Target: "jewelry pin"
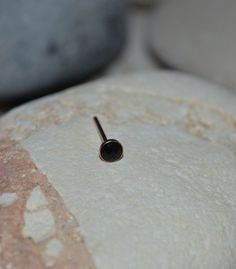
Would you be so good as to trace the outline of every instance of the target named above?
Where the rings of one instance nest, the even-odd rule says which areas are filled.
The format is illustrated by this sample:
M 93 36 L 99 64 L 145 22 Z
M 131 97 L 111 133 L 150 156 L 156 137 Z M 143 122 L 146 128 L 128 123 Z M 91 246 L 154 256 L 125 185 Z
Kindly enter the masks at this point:
M 107 139 L 107 138 L 101 125 L 97 117 L 95 116 L 93 119 L 100 135 L 102 140 L 102 143 L 100 147 L 100 158 L 104 161 L 109 162 L 113 162 L 118 161 L 123 158 L 123 148 L 121 144 L 118 140 L 114 139 Z

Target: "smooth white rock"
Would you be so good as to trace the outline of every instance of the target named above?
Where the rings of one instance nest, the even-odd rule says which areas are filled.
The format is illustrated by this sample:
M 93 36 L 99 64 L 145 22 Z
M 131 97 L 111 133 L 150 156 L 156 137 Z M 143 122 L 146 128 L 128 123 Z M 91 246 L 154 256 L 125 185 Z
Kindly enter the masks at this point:
M 169 72 L 131 75 L 93 82 L 60 94 L 26 105 L 11 112 L 0 121 L 1 126 L 7 127 L 18 126 L 19 131 L 12 134 L 30 154 L 36 164 L 47 177 L 65 201 L 66 205 L 78 220 L 81 232 L 98 269 L 142 268 L 183 269 L 195 268 L 218 269 L 230 269 L 235 262 L 236 242 L 236 138 L 235 134 L 236 124 L 236 96 L 223 88 L 182 74 Z M 99 146 L 101 142 L 92 120 L 93 115 L 98 115 L 108 136 L 119 139 L 124 147 L 124 158 L 117 163 L 109 164 L 102 162 L 98 156 Z M 52 112 L 58 123 L 44 123 L 38 130 L 39 122 L 34 121 L 38 113 L 42 116 Z
M 183 70 L 220 83 L 236 90 L 236 37 L 235 33 L 236 17 L 236 1 L 232 0 L 169 0 L 161 2 L 156 11 L 151 24 L 150 31 L 151 46 L 158 56 L 166 63 L 172 67 Z

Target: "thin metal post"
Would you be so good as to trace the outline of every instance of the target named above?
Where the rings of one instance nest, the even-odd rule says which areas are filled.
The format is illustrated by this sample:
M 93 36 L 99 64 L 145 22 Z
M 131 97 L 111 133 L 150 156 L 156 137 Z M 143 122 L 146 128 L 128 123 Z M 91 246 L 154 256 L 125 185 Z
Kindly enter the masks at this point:
M 97 117 L 95 117 L 97 116 L 93 117 L 95 123 L 101 137 L 104 143 L 107 139 L 107 138 L 101 125 Z

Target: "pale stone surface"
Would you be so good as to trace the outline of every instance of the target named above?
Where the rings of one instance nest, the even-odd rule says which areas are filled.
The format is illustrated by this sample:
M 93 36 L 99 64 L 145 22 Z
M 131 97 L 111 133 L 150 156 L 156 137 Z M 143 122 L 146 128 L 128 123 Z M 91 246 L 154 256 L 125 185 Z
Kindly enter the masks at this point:
M 12 205 L 17 199 L 17 194 L 15 193 L 4 193 L 0 195 L 0 206 L 6 207 Z
M 150 37 L 152 46 L 157 55 L 166 63 L 170 66 L 193 73 L 208 79 L 218 82 L 236 90 L 236 49 L 235 45 L 236 41 L 235 29 L 236 19 L 236 2 L 232 0 L 168 0 L 166 1 L 161 1 L 161 5 L 157 9 L 152 22 L 153 27 L 150 30 Z
M 63 246 L 60 240 L 56 239 L 53 239 L 48 243 L 46 251 L 46 255 L 54 257 L 58 257 L 63 248 Z
M 11 112 L 0 121 L 0 125 L 3 130 L 2 134 L 16 139 L 30 154 L 38 168 L 45 174 L 64 200 L 66 205 L 77 219 L 88 249 L 95 261 L 97 268 L 138 268 L 189 269 L 187 268 L 230 269 L 235 262 L 236 240 L 236 136 L 236 98 L 233 93 L 217 86 L 179 73 L 161 73 L 140 74 L 103 80 L 85 85 L 67 92 L 26 105 Z M 124 158 L 120 162 L 109 164 L 102 162 L 98 156 L 100 140 L 92 120 L 93 115 L 98 115 L 108 136 L 119 139 L 123 144 L 125 152 Z
M 36 186 L 32 191 L 29 198 L 28 199 L 26 204 L 26 208 L 30 211 L 35 210 L 43 206 L 47 205 L 47 200 L 40 187 L 41 186 Z
M 47 245 L 47 247 L 43 256 L 44 256 L 44 259 L 47 266 L 50 267 L 54 265 L 56 260 L 61 252 L 63 248 L 63 246 L 60 240 L 56 239 L 51 239 Z
M 25 212 L 24 216 L 25 222 L 25 224 L 23 232 L 25 237 L 27 237 L 32 238 L 35 242 L 39 242 L 44 240 L 54 235 L 55 231 L 55 223 L 53 217 L 51 213 L 48 209 L 46 209 L 36 212 Z

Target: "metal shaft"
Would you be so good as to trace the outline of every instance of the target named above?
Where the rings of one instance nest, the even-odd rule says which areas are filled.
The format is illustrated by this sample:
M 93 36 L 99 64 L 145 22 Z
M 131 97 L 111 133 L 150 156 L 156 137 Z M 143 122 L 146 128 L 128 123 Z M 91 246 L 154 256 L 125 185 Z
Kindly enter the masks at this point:
M 95 123 L 101 137 L 104 143 L 107 139 L 107 138 L 99 121 L 97 117 L 95 117 L 97 116 L 93 117 Z

